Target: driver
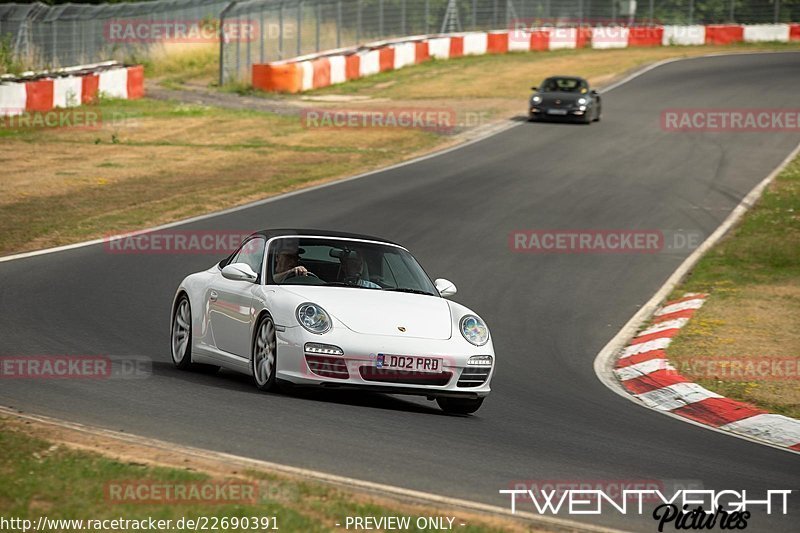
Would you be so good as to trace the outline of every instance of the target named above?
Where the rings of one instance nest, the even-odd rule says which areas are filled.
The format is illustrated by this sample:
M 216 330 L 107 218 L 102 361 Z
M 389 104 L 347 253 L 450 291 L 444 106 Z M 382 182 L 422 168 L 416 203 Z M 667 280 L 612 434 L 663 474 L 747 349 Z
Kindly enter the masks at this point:
M 298 244 L 297 240 L 283 239 L 279 246 L 280 246 L 276 253 L 276 260 L 273 278 L 275 282 L 281 283 L 290 277 L 299 276 L 307 276 L 311 273 L 305 267 L 299 264 L 300 256 L 304 251 Z
M 369 280 L 363 279 L 363 272 L 364 262 L 362 257 L 358 251 L 351 251 L 341 258 L 342 275 L 346 283 L 357 285 L 361 287 L 379 289 L 381 286 Z

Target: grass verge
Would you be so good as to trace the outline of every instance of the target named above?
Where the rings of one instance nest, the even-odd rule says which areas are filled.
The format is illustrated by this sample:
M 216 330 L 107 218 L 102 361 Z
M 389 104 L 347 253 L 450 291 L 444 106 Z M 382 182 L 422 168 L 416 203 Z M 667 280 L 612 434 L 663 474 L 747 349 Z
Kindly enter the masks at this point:
M 724 396 L 748 402 L 769 411 L 800 419 L 800 391 L 798 369 L 800 365 L 800 158 L 796 158 L 780 173 L 756 205 L 744 217 L 740 224 L 699 262 L 687 280 L 674 292 L 673 298 L 689 291 L 710 293 L 706 303 L 681 330 L 667 350 L 668 358 L 686 377 Z
M 348 517 L 409 517 L 409 531 L 437 531 L 435 527 L 416 527 L 418 517 L 452 517 L 455 530 L 470 532 L 535 531 L 531 527 L 512 520 L 489 518 L 482 521 L 469 514 L 398 502 L 389 502 L 378 497 L 353 494 L 335 487 L 293 479 L 255 470 L 224 472 L 219 470 L 208 473 L 183 464 L 181 468 L 169 468 L 135 460 L 119 460 L 40 437 L 47 428 L 0 415 L 0 477 L 0 518 L 29 520 L 35 525 L 41 517 L 51 520 L 83 520 L 83 530 L 88 529 L 88 520 L 171 520 L 170 526 L 157 529 L 173 531 L 196 529 L 189 526 L 178 528 L 179 520 L 196 520 L 214 530 L 268 530 L 318 532 L 341 530 Z M 76 523 L 52 523 L 43 530 L 81 531 Z M 125 531 L 142 529 L 130 523 L 105 526 L 104 530 Z M 136 457 L 147 457 L 147 451 L 128 450 Z M 106 444 L 105 450 L 115 450 L 117 446 Z M 258 518 L 257 527 L 253 528 L 252 517 Z
M 595 84 L 602 84 L 632 69 L 661 59 L 728 51 L 799 49 L 798 43 L 723 47 L 682 47 L 612 50 L 578 50 L 471 57 L 432 62 L 293 97 L 269 98 L 295 112 L 289 115 L 258 111 L 241 111 L 171 101 L 106 101 L 81 111 L 97 113 L 101 120 L 97 127 L 33 127 L 14 120 L 0 120 L 0 255 L 67 244 L 116 232 L 130 231 L 246 203 L 261 198 L 379 168 L 458 142 L 457 133 L 472 130 L 486 123 L 524 113 L 529 88 L 549 74 L 568 72 L 586 76 Z M 298 109 L 305 106 L 370 110 L 392 108 L 454 110 L 458 116 L 455 130 L 442 132 L 398 127 L 368 128 L 310 128 L 303 125 Z M 211 73 L 213 53 L 195 50 L 154 61 L 148 68 L 148 74 L 178 84 Z M 238 99 L 238 95 L 218 90 L 218 98 Z

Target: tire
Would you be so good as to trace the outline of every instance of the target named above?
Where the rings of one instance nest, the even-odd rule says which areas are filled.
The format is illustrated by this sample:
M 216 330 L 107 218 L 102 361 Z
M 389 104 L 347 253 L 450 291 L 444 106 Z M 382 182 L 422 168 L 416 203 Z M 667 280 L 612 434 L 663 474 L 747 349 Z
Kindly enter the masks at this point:
M 597 108 L 597 113 L 594 119 L 595 122 L 599 122 L 601 119 L 602 112 L 602 108 L 600 107 Z
M 275 391 L 278 387 L 276 378 L 277 360 L 277 346 L 274 322 L 270 315 L 263 315 L 259 321 L 255 330 L 252 347 L 251 368 L 254 383 L 259 390 L 266 391 Z
M 436 400 L 440 408 L 445 412 L 449 414 L 456 414 L 465 415 L 474 413 L 480 408 L 485 398 L 469 399 L 459 398 L 439 397 Z
M 177 368 L 184 370 L 190 370 L 193 366 L 191 359 L 192 334 L 191 327 L 191 309 L 189 299 L 184 293 L 179 299 L 173 314 L 171 332 L 171 351 L 173 362 Z

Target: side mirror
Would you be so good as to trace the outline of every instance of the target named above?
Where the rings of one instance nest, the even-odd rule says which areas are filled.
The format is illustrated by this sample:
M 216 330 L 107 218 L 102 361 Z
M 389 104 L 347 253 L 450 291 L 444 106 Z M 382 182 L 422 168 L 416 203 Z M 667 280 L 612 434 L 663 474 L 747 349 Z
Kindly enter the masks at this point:
M 532 89 L 530 90 L 534 91 L 538 91 L 538 87 L 536 86 L 534 86 L 530 88 Z
M 597 90 L 592 89 L 591 91 L 590 89 L 590 93 L 595 96 L 599 94 Z
M 224 278 L 236 281 L 246 281 L 253 282 L 257 279 L 257 275 L 247 263 L 233 263 L 224 267 L 221 272 Z
M 435 286 L 440 295 L 445 298 L 450 297 L 456 294 L 457 292 L 456 286 L 448 280 L 440 278 L 435 280 Z

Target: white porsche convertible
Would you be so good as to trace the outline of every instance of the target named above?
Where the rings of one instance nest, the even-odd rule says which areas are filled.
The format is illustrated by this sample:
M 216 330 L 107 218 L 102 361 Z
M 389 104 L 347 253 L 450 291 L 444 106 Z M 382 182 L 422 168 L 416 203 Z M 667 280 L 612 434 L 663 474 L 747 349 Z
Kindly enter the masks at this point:
M 468 308 L 445 299 L 457 293 L 454 284 L 441 278 L 433 283 L 416 260 L 405 248 L 389 241 L 368 236 L 311 230 L 268 230 L 251 234 L 233 254 L 204 271 L 189 275 L 179 285 L 171 309 L 171 353 L 176 366 L 182 369 L 223 367 L 251 375 L 258 389 L 271 390 L 282 384 L 359 388 L 388 393 L 423 395 L 437 402 L 445 412 L 464 414 L 476 412 L 488 394 L 496 360 L 489 331 L 482 319 Z

